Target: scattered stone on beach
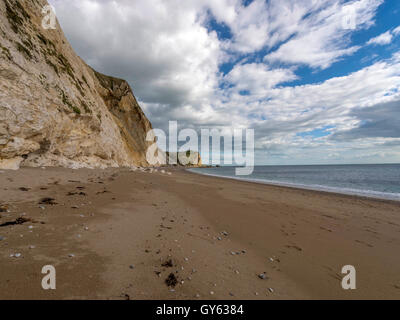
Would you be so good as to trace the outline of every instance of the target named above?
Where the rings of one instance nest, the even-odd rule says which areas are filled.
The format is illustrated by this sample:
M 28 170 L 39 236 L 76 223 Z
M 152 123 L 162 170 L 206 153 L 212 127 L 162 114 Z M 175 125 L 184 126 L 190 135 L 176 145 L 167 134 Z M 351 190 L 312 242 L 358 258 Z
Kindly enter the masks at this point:
M 80 195 L 81 196 L 86 196 L 88 195 L 84 192 L 80 191 L 81 192 L 68 192 L 67 195 L 68 196 Z
M 168 260 L 164 262 L 161 266 L 164 267 L 169 268 L 174 266 L 172 259 L 168 259 Z
M 0 205 L 0 212 L 9 212 L 8 205 Z
M 30 189 L 31 188 L 21 187 L 20 186 L 19 190 L 24 192 L 28 192 Z
M 259 278 L 263 280 L 267 279 L 267 276 L 265 272 L 263 273 L 258 275 Z
M 229 232 L 224 231 L 220 233 L 223 235 L 226 236 L 230 235 L 227 233 Z
M 274 289 L 272 288 L 268 288 L 268 290 L 270 293 L 274 293 Z
M 41 206 L 38 207 L 42 210 L 45 210 L 45 207 L 41 205 Z
M 217 240 L 221 241 L 223 239 L 221 237 L 217 237 Z
M 166 280 L 165 281 L 166 285 L 169 287 L 175 287 L 177 285 L 178 281 L 174 273 L 170 273 Z
M 44 198 L 42 198 L 39 202 L 39 204 L 55 205 L 57 205 L 57 201 L 56 203 L 54 198 L 46 197 Z
M 195 296 L 196 298 L 200 298 L 200 294 L 196 294 Z
M 210 295 L 214 295 L 214 291 L 210 291 Z
M 33 245 L 30 245 L 29 248 L 30 249 L 34 249 L 37 248 Z
M 20 217 L 15 220 L 13 221 L 6 222 L 0 225 L 0 227 L 4 227 L 12 225 L 21 225 L 27 222 L 31 222 L 32 220 L 30 218 Z
M 237 252 L 231 251 L 231 255 L 236 255 L 236 253 Z
M 84 230 L 87 231 L 89 230 L 89 227 L 85 226 L 87 227 L 84 227 Z
M 136 267 L 134 265 L 130 265 L 129 267 L 130 269 L 134 269 Z
M 20 258 L 22 256 L 21 253 L 14 253 L 16 254 L 11 254 L 10 257 Z
M 69 254 L 68 257 L 73 258 L 75 257 L 75 254 Z

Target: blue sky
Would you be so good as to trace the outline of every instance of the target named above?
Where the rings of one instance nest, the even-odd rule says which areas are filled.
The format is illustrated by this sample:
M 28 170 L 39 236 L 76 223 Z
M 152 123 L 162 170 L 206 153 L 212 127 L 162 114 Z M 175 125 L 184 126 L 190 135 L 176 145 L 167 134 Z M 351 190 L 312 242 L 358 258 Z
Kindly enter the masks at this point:
M 73 0 L 69 1 L 51 0 L 64 31 L 77 53 L 97 70 L 128 80 L 145 112 L 155 127 L 167 130 L 169 120 L 177 120 L 180 128 L 252 128 L 256 132 L 256 164 L 383 163 L 400 162 L 400 2 L 396 0 L 247 0 L 189 0 L 185 1 Z

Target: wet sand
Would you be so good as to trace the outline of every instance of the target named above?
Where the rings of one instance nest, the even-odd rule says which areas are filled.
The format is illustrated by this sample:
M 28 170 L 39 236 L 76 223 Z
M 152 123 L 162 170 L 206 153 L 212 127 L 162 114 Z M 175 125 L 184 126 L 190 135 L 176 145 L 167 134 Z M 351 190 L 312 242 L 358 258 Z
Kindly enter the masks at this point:
M 57 168 L 25 168 L 18 171 L 0 171 L 0 223 L 0 299 L 400 299 L 400 203 L 282 187 L 271 186 L 198 175 L 177 169 L 164 169 L 171 173 L 131 171 L 126 169 L 90 170 L 73 170 Z M 354 265 L 357 271 L 357 290 L 346 290 L 341 288 L 341 270 L 344 265 Z M 53 265 L 56 269 L 57 290 L 43 290 L 41 269 L 45 265 Z M 38 204 L 44 198 L 55 199 L 43 204 Z

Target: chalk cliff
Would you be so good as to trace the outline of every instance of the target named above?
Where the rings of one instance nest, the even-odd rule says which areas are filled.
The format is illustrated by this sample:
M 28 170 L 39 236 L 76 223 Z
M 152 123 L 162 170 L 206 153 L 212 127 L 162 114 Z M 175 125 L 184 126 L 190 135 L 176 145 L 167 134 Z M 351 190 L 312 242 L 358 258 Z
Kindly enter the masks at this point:
M 103 75 L 90 68 L 74 51 L 66 39 L 58 23 L 55 30 L 42 28 L 42 8 L 48 4 L 46 0 L 1 0 L 0 5 L 0 168 L 9 169 L 16 169 L 22 166 L 60 166 L 76 168 L 86 167 L 99 168 L 125 166 L 147 166 L 146 151 L 151 142 L 146 141 L 146 134 L 152 127 L 136 100 L 130 87 L 126 81 Z

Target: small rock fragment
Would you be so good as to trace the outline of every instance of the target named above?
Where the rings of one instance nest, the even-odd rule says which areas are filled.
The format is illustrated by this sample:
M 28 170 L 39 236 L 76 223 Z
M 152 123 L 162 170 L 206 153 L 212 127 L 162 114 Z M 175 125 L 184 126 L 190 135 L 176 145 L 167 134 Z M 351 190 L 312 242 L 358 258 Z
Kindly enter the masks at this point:
M 259 274 L 258 277 L 263 280 L 267 279 L 267 277 L 265 273 L 261 273 L 263 274 Z

